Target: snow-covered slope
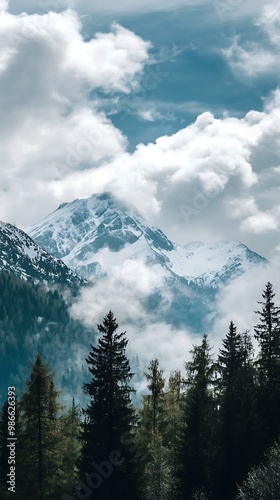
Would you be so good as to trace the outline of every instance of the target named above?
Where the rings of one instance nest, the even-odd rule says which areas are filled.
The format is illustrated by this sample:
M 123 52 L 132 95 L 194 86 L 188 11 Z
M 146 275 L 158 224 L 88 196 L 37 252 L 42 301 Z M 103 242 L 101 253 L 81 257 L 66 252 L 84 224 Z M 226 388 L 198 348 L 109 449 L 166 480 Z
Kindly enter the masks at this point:
M 251 250 L 245 245 L 237 241 L 222 241 L 214 243 L 191 242 L 183 248 L 177 246 L 175 251 L 170 252 L 170 266 L 174 273 L 179 276 L 184 277 L 190 282 L 194 282 L 199 285 L 206 286 L 218 287 L 239 276 L 253 268 L 260 265 L 267 265 L 268 261 Z
M 178 245 L 169 240 L 161 230 L 149 226 L 148 222 L 132 207 L 125 205 L 117 200 L 110 193 L 93 194 L 90 198 L 62 204 L 58 209 L 43 220 L 30 228 L 29 234 L 40 246 L 57 257 L 62 259 L 69 267 L 85 277 L 94 278 L 110 274 L 111 266 L 120 265 L 127 259 L 140 259 L 148 265 L 160 265 L 166 277 L 182 279 L 200 286 L 218 287 L 223 284 L 247 271 L 253 267 L 266 264 L 267 260 L 253 252 L 240 242 L 224 242 L 204 244 L 200 242 L 193 242 L 184 247 Z
M 14 226 L 0 221 L 0 270 L 14 273 L 18 276 L 25 279 L 31 279 L 39 282 L 52 283 L 63 285 L 69 285 L 80 284 L 82 281 L 79 276 L 65 265 L 62 261 L 51 255 L 37 245 L 26 233 Z
M 159 229 L 149 227 L 141 215 L 131 207 L 127 207 L 118 201 L 111 194 L 105 193 L 98 195 L 94 195 L 87 199 L 78 200 L 60 205 L 58 209 L 39 223 L 30 228 L 29 234 L 38 244 L 57 257 L 62 259 L 70 267 L 85 277 L 107 274 L 112 266 L 120 263 L 129 258 L 140 258 L 145 260 L 147 264 L 160 261 L 163 265 L 166 259 L 164 252 L 173 250 L 174 246 Z

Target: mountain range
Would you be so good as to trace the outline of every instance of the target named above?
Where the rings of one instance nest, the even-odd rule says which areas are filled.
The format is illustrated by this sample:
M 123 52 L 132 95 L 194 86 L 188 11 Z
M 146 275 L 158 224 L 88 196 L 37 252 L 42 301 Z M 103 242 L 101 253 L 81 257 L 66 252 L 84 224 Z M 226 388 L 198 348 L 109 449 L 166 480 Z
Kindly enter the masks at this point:
M 35 242 L 49 253 L 62 260 L 70 268 L 80 275 L 95 281 L 109 275 L 112 267 L 122 263 L 128 259 L 138 259 L 142 261 L 148 266 L 159 265 L 167 278 L 182 280 L 204 287 L 219 287 L 256 266 L 262 265 L 268 265 L 268 261 L 251 250 L 243 244 L 237 241 L 225 241 L 214 243 L 190 242 L 183 247 L 171 241 L 160 229 L 150 226 L 143 216 L 134 208 L 119 201 L 109 193 L 93 194 L 89 199 L 79 199 L 60 205 L 58 209 L 39 222 L 29 228 L 28 232 Z
M 128 321 L 135 332 L 142 328 L 142 334 L 151 325 L 150 334 L 160 339 L 166 324 L 172 333 L 187 330 L 190 335 L 211 331 L 215 317 L 218 297 L 221 291 L 240 277 L 258 273 L 261 269 L 273 266 L 267 260 L 238 241 L 226 241 L 206 243 L 195 241 L 182 246 L 172 241 L 158 228 L 154 227 L 134 208 L 120 201 L 110 193 L 103 193 L 61 204 L 55 211 L 28 229 L 27 233 L 8 223 L 0 222 L 0 284 L 3 288 L 5 308 L 0 309 L 0 334 L 3 338 L 2 349 L 6 361 L 4 379 L 16 380 L 19 386 L 23 382 L 29 362 L 39 349 L 58 374 L 58 385 L 70 395 L 81 397 L 81 388 L 86 376 L 84 359 L 96 334 L 96 325 L 108 311 L 101 307 L 91 324 L 83 325 L 83 316 L 72 316 L 73 305 L 83 302 L 84 292 L 92 289 L 91 301 L 96 301 L 101 285 L 109 305 L 115 298 L 112 294 L 121 296 L 127 283 L 138 291 L 137 281 L 144 280 L 145 292 L 139 297 L 138 318 L 134 317 L 133 299 L 130 288 L 124 298 Z M 117 268 L 120 281 L 115 281 L 113 291 L 110 287 Z M 129 273 L 133 268 L 133 275 L 126 277 L 123 272 Z M 150 276 L 147 287 L 145 273 Z M 118 318 L 120 312 L 117 308 L 114 312 Z M 131 366 L 136 373 L 140 367 Z M 59 290 L 59 296 L 54 294 L 54 290 Z
M 66 286 L 71 286 L 83 284 L 84 280 L 68 267 L 63 262 L 41 248 L 23 231 L 11 224 L 0 222 L 0 270 L 13 273 L 17 276 L 26 280 L 32 280 L 36 283 L 41 283 L 50 284 L 58 286 L 62 284 Z

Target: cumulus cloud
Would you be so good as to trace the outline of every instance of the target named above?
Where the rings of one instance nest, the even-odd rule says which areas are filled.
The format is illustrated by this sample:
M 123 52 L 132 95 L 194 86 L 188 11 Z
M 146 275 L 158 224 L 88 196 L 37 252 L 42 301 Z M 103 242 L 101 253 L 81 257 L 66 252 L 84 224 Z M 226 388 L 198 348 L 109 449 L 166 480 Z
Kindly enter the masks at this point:
M 129 201 L 137 203 L 137 198 L 143 207 L 143 196 L 148 188 L 149 193 L 156 193 L 157 188 L 173 190 L 184 184 L 186 188 L 194 182 L 197 181 L 203 190 L 210 193 L 214 190 L 223 190 L 232 176 L 238 177 L 245 187 L 252 187 L 258 180 L 249 161 L 251 150 L 257 142 L 260 132 L 257 127 L 251 126 L 246 119 L 240 120 L 233 118 L 217 119 L 210 113 L 206 112 L 199 116 L 195 123 L 173 135 L 158 138 L 154 144 L 138 145 L 135 152 L 130 155 L 126 154 L 105 165 L 100 169 L 69 177 L 66 181 L 62 180 L 58 185 L 68 187 L 70 192 L 74 187 L 78 190 L 90 190 L 93 185 L 99 184 L 99 189 L 105 189 L 108 183 L 117 187 L 116 191 L 119 195 L 128 197 Z M 152 207 L 159 207 L 155 203 Z M 153 200 L 149 198 L 151 205 Z
M 138 111 L 138 116 L 145 121 L 152 122 L 153 122 L 162 116 L 160 115 L 162 114 L 158 113 L 155 109 L 144 109 Z
M 249 42 L 242 46 L 239 43 L 238 37 L 234 37 L 230 46 L 226 49 L 222 49 L 221 51 L 228 63 L 236 78 L 240 80 L 249 79 L 269 72 L 274 73 L 275 71 L 275 65 L 277 62 L 277 54 L 275 54 L 268 49 L 262 47 L 259 43 L 253 42 Z
M 94 191 L 110 190 L 123 199 L 135 205 L 151 219 L 169 232 L 174 228 L 174 239 L 177 240 L 178 228 L 186 228 L 186 221 L 192 230 L 192 239 L 205 239 L 208 235 L 206 226 L 213 238 L 223 238 L 225 231 L 233 230 L 238 239 L 243 240 L 244 232 L 250 235 L 257 235 L 269 231 L 276 231 L 278 227 L 276 195 L 270 202 L 271 186 L 275 185 L 277 163 L 272 166 L 268 162 L 279 162 L 279 134 L 280 126 L 279 91 L 277 90 L 265 103 L 263 112 L 250 111 L 244 118 L 234 118 L 226 115 L 218 120 L 209 112 L 202 113 L 194 123 L 172 135 L 158 138 L 155 142 L 146 145 L 140 144 L 132 154 L 122 154 L 110 162 L 106 162 L 99 168 L 73 174 L 62 180 L 53 182 L 50 187 L 57 195 L 70 199 L 77 195 L 88 196 Z M 267 179 L 268 169 L 272 175 Z M 185 244 L 191 239 L 187 235 Z M 269 156 L 274 152 L 273 161 Z
M 280 24 L 280 9 L 278 2 L 274 4 L 273 3 L 265 5 L 263 9 L 260 17 L 256 23 L 256 25 L 262 28 L 267 35 L 272 44 L 278 47 L 280 43 L 280 36 L 279 32 Z
M 262 234 L 270 231 L 277 230 L 279 227 L 278 217 L 277 217 L 279 210 L 280 205 L 273 207 L 272 211 L 262 212 L 257 205 L 253 198 L 243 199 L 244 200 L 237 199 L 233 199 L 229 201 L 228 207 L 230 211 L 232 218 L 236 218 L 241 220 L 241 229 L 244 231 L 251 231 L 256 234 Z
M 239 36 L 234 37 L 229 47 L 220 51 L 227 61 L 236 78 L 240 80 L 251 80 L 265 74 L 271 74 L 279 76 L 279 59 L 280 37 L 279 33 L 280 19 L 280 10 L 279 3 L 264 5 L 262 12 L 255 24 L 259 29 L 259 38 L 262 40 L 257 42 L 247 41 L 241 44 Z
M 73 10 L 30 15 L 13 15 L 2 9 L 0 20 L 0 39 L 3 49 L 0 56 L 1 160 L 1 218 L 26 227 L 57 207 L 58 203 L 105 190 L 111 191 L 120 198 L 135 205 L 152 223 L 161 227 L 174 240 L 184 244 L 195 239 L 239 239 L 265 255 L 278 246 L 279 187 L 275 181 L 280 163 L 280 91 L 276 90 L 265 102 L 263 112 L 251 111 L 241 118 L 232 117 L 227 114 L 218 119 L 208 111 L 201 113 L 193 123 L 174 134 L 160 137 L 154 143 L 139 144 L 133 153 L 127 152 L 127 138 L 112 123 L 102 108 L 102 97 L 95 93 L 98 88 L 108 100 L 135 89 L 145 65 L 149 62 L 149 42 L 115 23 L 108 33 L 99 33 L 87 42 L 82 38 L 79 18 Z M 275 25 L 267 13 L 266 22 L 273 41 L 277 37 Z M 156 110 L 147 108 L 142 117 L 147 120 L 156 119 Z M 260 239 L 259 235 L 269 232 L 273 237 L 269 240 Z M 237 204 L 245 208 L 237 214 L 236 209 Z M 250 211 L 246 206 L 249 199 L 251 204 Z
M 33 210 L 30 201 L 40 199 L 43 193 L 53 198 L 47 182 L 60 178 L 78 169 L 85 169 L 126 152 L 127 140 L 100 109 L 100 99 L 91 96 L 98 88 L 105 93 L 127 93 L 136 88 L 142 71 L 149 58 L 149 44 L 132 32 L 117 24 L 113 24 L 109 33 L 98 33 L 86 43 L 81 34 L 81 24 L 75 11 L 67 10 L 59 13 L 51 12 L 41 15 L 13 15 L 8 12 L 6 2 L 2 2 L 0 17 L 0 106 L 1 112 L 0 139 L 3 202 L 1 217 L 6 220 L 14 217 L 13 211 L 30 216 Z M 45 211 L 43 201 L 41 214 Z

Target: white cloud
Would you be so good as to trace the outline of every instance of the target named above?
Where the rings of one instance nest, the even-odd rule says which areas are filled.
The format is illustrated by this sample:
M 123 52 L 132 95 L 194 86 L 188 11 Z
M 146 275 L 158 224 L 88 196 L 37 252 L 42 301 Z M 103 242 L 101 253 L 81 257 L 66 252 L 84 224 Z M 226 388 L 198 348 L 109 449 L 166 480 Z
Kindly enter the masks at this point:
M 221 52 L 227 60 L 232 71 L 237 79 L 241 80 L 258 76 L 270 72 L 275 72 L 275 64 L 277 64 L 277 54 L 272 53 L 270 50 L 263 48 L 260 44 L 255 42 L 247 43 L 244 47 L 239 45 L 238 37 L 234 37 L 233 41 L 229 48 L 220 50 Z
M 155 143 L 139 144 L 134 152 L 121 154 L 112 161 L 106 162 L 98 168 L 72 174 L 62 180 L 52 182 L 49 187 L 59 200 L 92 195 L 93 191 L 111 190 L 122 199 L 136 205 L 139 210 L 144 212 L 149 220 L 163 228 L 172 238 L 182 243 L 186 243 L 192 239 L 212 239 L 235 238 L 245 242 L 257 250 L 266 254 L 270 252 L 269 241 L 257 239 L 259 235 L 268 231 L 277 235 L 278 223 L 277 201 L 279 194 L 275 180 L 278 175 L 276 169 L 280 162 L 279 146 L 280 142 L 280 117 L 279 92 L 277 89 L 270 98 L 266 100 L 262 112 L 250 111 L 244 118 L 235 118 L 228 116 L 218 119 L 208 112 L 201 114 L 194 123 L 172 135 L 158 138 Z
M 42 15 L 13 15 L 3 10 L 0 16 L 0 107 L 1 113 L 0 144 L 2 180 L 1 187 L 3 191 L 1 217 L 5 220 L 14 220 L 14 212 L 22 215 L 18 218 L 23 224 L 25 216 L 30 217 L 34 211 L 29 200 L 39 201 L 44 193 L 54 199 L 47 182 L 63 177 L 73 171 L 95 165 L 124 153 L 127 146 L 127 140 L 100 109 L 100 99 L 89 100 L 89 95 L 97 89 L 107 92 L 120 92 L 127 93 L 136 88 L 142 71 L 149 57 L 148 52 L 150 45 L 132 32 L 114 23 L 109 33 L 97 33 L 94 38 L 86 42 L 81 35 L 81 24 L 75 12 L 70 10 L 59 13 L 52 12 Z M 38 216 L 44 215 L 44 201 L 38 211 Z M 7 5 L 2 3 L 2 10 Z
M 262 28 L 268 36 L 271 42 L 278 47 L 280 44 L 280 10 L 279 1 L 275 4 L 269 4 L 265 5 L 263 9 L 260 17 L 256 23 L 256 25 Z
M 278 211 L 278 206 L 273 207 L 273 211 L 266 211 L 262 212 L 257 205 L 255 200 L 252 197 L 247 199 L 233 199 L 229 201 L 228 205 L 228 209 L 231 217 L 241 220 L 241 229 L 246 232 L 252 232 L 256 234 L 262 234 L 271 231 L 276 231 L 279 227 L 278 214 L 272 212 Z
M 108 99 L 116 97 L 116 92 L 128 92 L 137 85 L 141 72 L 148 61 L 149 44 L 133 33 L 115 24 L 110 32 L 97 35 L 86 43 L 80 33 L 80 24 L 76 14 L 70 10 L 60 13 L 14 16 L 5 11 L 0 18 L 0 40 L 3 45 L 0 61 L 0 105 L 2 122 L 0 126 L 2 170 L 1 218 L 25 227 L 57 207 L 58 203 L 105 190 L 110 190 L 145 213 L 151 222 L 165 230 L 172 239 L 184 244 L 194 239 L 241 239 L 260 252 L 269 253 L 272 245 L 277 246 L 278 213 L 276 208 L 279 195 L 275 179 L 280 162 L 280 91 L 276 90 L 265 102 L 263 112 L 250 111 L 245 117 L 237 118 L 226 115 L 219 119 L 207 111 L 199 115 L 194 123 L 172 135 L 159 137 L 155 143 L 139 144 L 134 152 L 127 153 L 127 140 L 102 111 L 102 98 L 90 99 L 97 87 L 108 93 Z M 236 215 L 231 204 L 233 199 L 250 201 L 255 208 Z M 275 240 L 262 240 L 257 236 L 268 230 Z M 151 108 L 145 119 L 156 118 Z
M 7 10 L 8 8 L 8 0 L 0 0 L 0 13 Z
M 131 357 L 137 353 L 140 359 L 142 367 L 146 370 L 149 363 L 152 359 L 158 358 L 160 362 L 160 366 L 164 369 L 164 375 L 168 380 L 168 376 L 172 371 L 179 370 L 184 374 L 184 363 L 190 359 L 190 354 L 189 352 L 192 348 L 193 343 L 200 343 L 201 338 L 194 339 L 187 329 L 175 330 L 172 326 L 162 322 L 155 322 L 150 324 L 146 324 L 140 329 L 135 328 L 135 326 L 127 325 L 127 331 L 129 340 L 128 349 L 128 353 Z
M 276 268 L 264 268 L 260 268 L 257 273 L 253 270 L 249 271 L 244 275 L 236 279 L 222 289 L 217 299 L 216 308 L 217 315 L 211 335 L 216 346 L 221 347 L 221 340 L 227 332 L 230 321 L 234 322 L 240 331 L 250 330 L 251 335 L 254 335 L 254 327 L 259 321 L 259 315 L 254 312 L 262 309 L 258 302 L 263 300 L 262 293 L 268 280 L 273 284 L 276 295 L 275 301 L 278 305 L 280 301 L 280 288 L 276 276 L 280 270 Z
M 131 360 L 137 353 L 140 359 L 141 368 L 146 369 L 151 359 L 158 357 L 161 365 L 166 371 L 166 375 L 176 369 L 183 369 L 184 363 L 189 356 L 189 351 L 192 347 L 193 337 L 187 329 L 176 329 L 164 322 L 157 319 L 161 317 L 161 312 L 170 305 L 170 293 L 164 283 L 164 272 L 160 266 L 149 267 L 143 261 L 127 259 L 122 265 L 112 265 L 109 271 L 107 279 L 97 282 L 95 286 L 83 290 L 77 301 L 72 307 L 72 316 L 81 320 L 89 327 L 96 327 L 111 308 L 116 316 L 119 326 L 119 331 L 126 331 L 129 340 L 128 353 Z M 151 293 L 158 288 L 165 293 L 165 298 L 156 312 L 148 313 L 144 303 Z
M 139 117 L 146 121 L 152 122 L 156 120 L 158 117 L 158 113 L 153 109 L 146 109 L 142 110 L 139 110 L 138 113 Z
M 259 29 L 259 37 L 263 41 L 253 42 L 248 41 L 242 44 L 240 42 L 239 37 L 235 36 L 232 41 L 231 45 L 226 49 L 222 49 L 221 51 L 228 63 L 236 78 L 242 80 L 255 78 L 264 74 L 275 74 L 279 76 L 279 64 L 280 60 L 279 56 L 280 40 L 279 30 L 280 24 L 280 10 L 279 3 L 265 5 L 262 10 L 261 14 L 255 24 Z
M 105 279 L 98 282 L 91 288 L 87 288 L 81 292 L 80 301 L 72 306 L 72 313 L 74 317 L 82 318 L 86 325 L 90 325 L 94 322 L 96 318 L 106 314 L 110 308 L 114 311 L 118 311 L 118 317 L 121 323 L 126 323 L 133 318 L 134 322 L 138 321 L 142 323 L 144 316 L 144 310 L 143 301 L 148 297 L 152 290 L 163 287 L 164 281 L 164 273 L 161 266 L 148 267 L 141 259 L 134 260 L 128 259 L 119 265 L 115 265 L 112 261 L 110 268 L 105 268 L 109 276 Z M 170 299 L 168 290 L 166 290 L 165 305 L 169 302 Z M 151 320 L 146 313 L 146 321 Z
M 274 231 L 278 229 L 279 225 L 278 220 L 269 212 L 260 213 L 250 216 L 242 222 L 241 227 L 244 231 L 251 231 L 257 234 L 262 234 L 268 232 L 272 230 Z

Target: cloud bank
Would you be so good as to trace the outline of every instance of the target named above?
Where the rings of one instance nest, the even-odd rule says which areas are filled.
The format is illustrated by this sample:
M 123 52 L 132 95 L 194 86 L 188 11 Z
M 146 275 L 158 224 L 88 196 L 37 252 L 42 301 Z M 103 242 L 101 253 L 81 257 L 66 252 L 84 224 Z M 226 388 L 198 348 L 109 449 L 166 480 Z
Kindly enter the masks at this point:
M 248 40 L 242 43 L 237 35 L 234 37 L 229 47 L 222 50 L 222 53 L 229 64 L 231 69 L 237 78 L 242 81 L 247 81 L 265 75 L 275 75 L 280 76 L 279 65 L 279 59 L 280 37 L 279 33 L 280 23 L 280 7 L 278 2 L 265 5 L 262 10 L 261 14 L 255 22 L 255 26 L 258 31 L 258 37 L 259 41 L 252 41 Z
M 149 57 L 150 44 L 118 24 L 113 24 L 109 33 L 98 33 L 86 43 L 81 34 L 81 25 L 77 15 L 72 9 L 59 13 L 52 12 L 42 15 L 11 15 L 6 9 L 8 4 L 2 1 L 0 15 L 0 107 L 1 111 L 0 140 L 2 179 L 1 187 L 3 200 L 1 218 L 8 220 L 19 212 L 26 214 L 18 223 L 23 223 L 34 211 L 32 205 L 42 199 L 43 193 L 53 199 L 49 183 L 76 170 L 93 166 L 125 153 L 128 140 L 111 122 L 100 108 L 98 96 L 93 94 L 98 90 L 104 93 L 128 93 L 137 87 L 142 70 Z M 41 216 L 49 208 L 47 199 L 42 205 Z
M 0 129 L 0 145 L 2 176 L 1 191 L 2 204 L 0 218 L 25 227 L 56 208 L 59 203 L 79 197 L 85 197 L 102 190 L 111 190 L 116 195 L 133 204 L 145 214 L 151 222 L 165 230 L 171 238 L 185 244 L 194 239 L 239 239 L 265 255 L 277 260 L 279 252 L 279 167 L 280 93 L 278 89 L 265 101 L 262 112 L 251 110 L 246 116 L 238 118 L 227 115 L 217 118 L 207 110 L 198 116 L 195 122 L 172 135 L 159 137 L 154 143 L 139 144 L 134 152 L 129 153 L 127 137 L 112 122 L 107 108 L 103 107 L 103 101 L 113 106 L 121 94 L 128 94 L 139 85 L 145 66 L 151 63 L 149 56 L 150 43 L 115 22 L 108 33 L 96 33 L 88 42 L 82 37 L 79 16 L 72 10 L 29 15 L 12 15 L 7 9 L 7 2 L 1 2 L 0 38 L 2 48 L 0 60 L 0 106 L 2 119 Z M 266 30 L 272 45 L 280 43 L 277 33 L 279 9 L 274 5 L 264 8 L 264 16 L 258 22 L 261 30 Z M 153 66 L 153 78 L 163 78 L 158 67 Z M 153 120 L 153 110 L 146 110 L 145 119 Z M 268 235 L 269 239 L 259 239 L 263 235 Z

